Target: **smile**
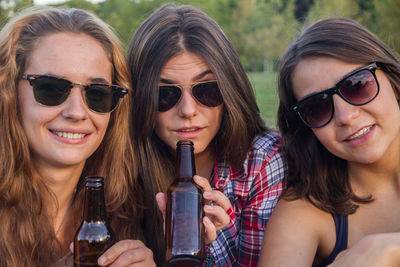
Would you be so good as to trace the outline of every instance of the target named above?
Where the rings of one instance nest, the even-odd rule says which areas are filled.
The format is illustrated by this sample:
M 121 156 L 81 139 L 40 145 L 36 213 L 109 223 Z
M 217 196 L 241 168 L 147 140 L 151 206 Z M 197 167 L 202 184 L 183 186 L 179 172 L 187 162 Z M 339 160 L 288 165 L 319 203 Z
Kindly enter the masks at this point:
M 360 131 L 353 135 L 348 138 L 347 140 L 350 141 L 354 140 L 364 135 L 370 131 L 372 127 L 373 126 L 369 126 L 367 127 L 366 127 L 360 130 Z
M 86 134 L 82 133 L 78 133 L 64 132 L 52 131 L 55 135 L 66 138 L 71 139 L 80 139 L 86 136 Z

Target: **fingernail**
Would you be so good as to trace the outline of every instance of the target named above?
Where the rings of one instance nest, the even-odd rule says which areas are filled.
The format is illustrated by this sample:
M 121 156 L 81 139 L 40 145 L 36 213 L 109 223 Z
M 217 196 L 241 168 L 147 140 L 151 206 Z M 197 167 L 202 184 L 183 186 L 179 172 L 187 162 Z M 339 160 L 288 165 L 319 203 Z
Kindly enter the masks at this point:
M 204 207 L 205 209 L 210 211 L 214 209 L 214 207 L 210 205 L 205 205 Z
M 204 197 L 209 198 L 213 195 L 212 194 L 210 191 L 205 191 L 204 193 Z
M 106 262 L 106 258 L 104 256 L 100 256 L 98 259 L 98 263 L 101 265 L 102 265 Z

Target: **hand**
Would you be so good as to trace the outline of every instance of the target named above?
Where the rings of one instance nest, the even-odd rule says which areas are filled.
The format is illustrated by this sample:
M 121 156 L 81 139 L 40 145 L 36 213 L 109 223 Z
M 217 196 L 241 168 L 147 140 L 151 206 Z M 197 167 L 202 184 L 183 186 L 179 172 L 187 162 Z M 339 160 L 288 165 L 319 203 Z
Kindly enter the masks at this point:
M 194 179 L 195 183 L 200 186 L 203 192 L 203 196 L 205 200 L 204 211 L 205 215 L 203 219 L 203 223 L 205 228 L 205 240 L 206 244 L 210 243 L 215 240 L 217 235 L 216 232 L 224 227 L 229 224 L 230 218 L 227 212 L 231 207 L 231 204 L 228 198 L 221 192 L 217 190 L 212 190 L 210 184 L 206 178 L 196 175 L 195 174 Z M 165 219 L 166 201 L 166 195 L 162 193 L 157 193 L 156 198 L 159 208 L 162 212 Z
M 200 186 L 203 191 L 203 196 L 205 200 L 204 211 L 206 216 L 204 216 L 203 221 L 205 228 L 205 241 L 207 244 L 215 240 L 217 236 L 216 232 L 224 227 L 229 224 L 230 218 L 227 212 L 231 208 L 231 204 L 228 198 L 221 192 L 217 190 L 213 190 L 209 182 L 206 178 L 196 175 L 195 174 L 194 179 L 195 183 Z
M 400 233 L 386 233 L 382 234 L 375 234 L 366 236 L 359 241 L 349 249 L 342 252 L 338 255 L 333 263 L 328 267 L 334 267 L 338 266 L 343 267 L 362 267 L 366 266 L 371 267 L 387 267 L 400 266 Z
M 155 267 L 156 265 L 153 258 L 153 254 L 151 250 L 144 245 L 140 240 L 121 240 L 113 245 L 108 249 L 99 257 L 98 262 L 99 266 L 121 267 L 125 267 L 129 266 L 134 267 L 144 266 Z M 70 250 L 73 251 L 73 242 L 70 246 Z

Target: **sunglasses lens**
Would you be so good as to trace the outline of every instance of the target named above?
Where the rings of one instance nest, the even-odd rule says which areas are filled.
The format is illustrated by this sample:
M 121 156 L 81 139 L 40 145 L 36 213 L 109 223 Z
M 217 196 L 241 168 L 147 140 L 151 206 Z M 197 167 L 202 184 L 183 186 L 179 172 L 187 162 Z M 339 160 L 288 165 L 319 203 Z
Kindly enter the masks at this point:
M 366 70 L 361 70 L 363 71 L 358 72 L 344 80 L 339 89 L 340 94 L 350 103 L 354 105 L 362 105 L 367 103 L 374 99 L 378 92 L 378 88 L 377 83 L 374 76 L 370 71 Z
M 34 81 L 33 90 L 34 96 L 36 101 L 41 104 L 47 106 L 55 106 L 59 105 L 65 101 L 69 94 L 71 86 L 67 81 L 55 78 L 49 77 L 39 77 Z
M 304 122 L 305 122 L 311 127 L 315 128 L 320 127 L 324 125 L 329 122 L 333 114 L 333 108 L 331 99 L 328 94 L 322 93 L 324 94 L 318 94 L 307 99 L 302 102 L 299 107 L 299 113 Z
M 159 105 L 158 110 L 162 112 L 166 111 L 172 108 L 179 100 L 181 96 L 181 90 L 177 86 L 161 85 L 163 86 L 159 86 Z
M 112 111 L 117 106 L 119 99 L 118 92 L 110 86 L 98 84 L 93 84 L 85 87 L 85 95 L 87 104 L 90 109 L 96 112 L 103 113 L 107 113 Z
M 206 82 L 200 83 L 194 86 L 192 90 L 193 96 L 202 104 L 209 107 L 215 107 L 221 104 L 222 104 L 223 100 L 219 90 L 217 82 L 213 81 L 211 82 Z

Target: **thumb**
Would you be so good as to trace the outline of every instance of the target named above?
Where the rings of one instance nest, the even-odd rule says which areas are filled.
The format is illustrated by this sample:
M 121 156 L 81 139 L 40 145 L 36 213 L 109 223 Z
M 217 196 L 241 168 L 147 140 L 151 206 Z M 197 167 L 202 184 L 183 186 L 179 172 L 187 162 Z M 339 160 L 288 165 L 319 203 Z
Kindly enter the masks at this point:
M 166 206 L 167 198 L 166 200 L 166 195 L 163 193 L 160 192 L 156 194 L 156 200 L 159 208 L 163 215 L 163 228 L 165 234 L 165 220 Z
M 74 244 L 75 243 L 71 242 L 69 248 L 72 253 L 74 253 Z
M 166 195 L 163 193 L 160 192 L 156 194 L 156 200 L 159 208 L 163 215 L 163 216 L 165 220 L 166 204 Z

